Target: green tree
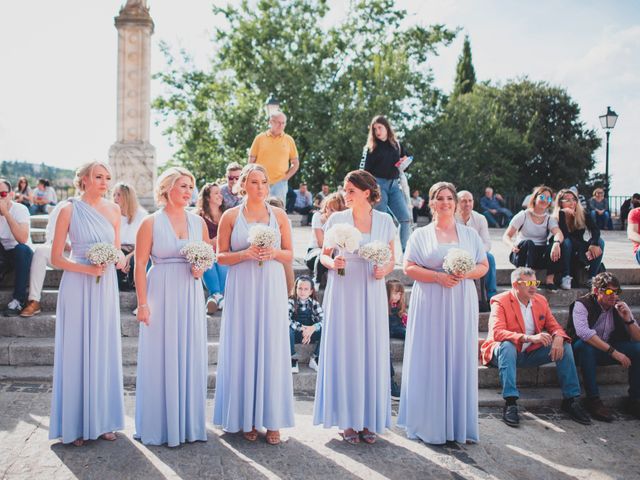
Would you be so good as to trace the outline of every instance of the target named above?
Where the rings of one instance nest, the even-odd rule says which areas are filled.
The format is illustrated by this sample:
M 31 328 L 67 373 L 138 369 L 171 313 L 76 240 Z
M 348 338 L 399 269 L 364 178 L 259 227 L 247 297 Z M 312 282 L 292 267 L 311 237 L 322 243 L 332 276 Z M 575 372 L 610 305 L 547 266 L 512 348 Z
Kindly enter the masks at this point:
M 527 151 L 512 165 L 517 172 L 516 183 L 527 190 L 536 185 L 545 184 L 557 189 L 572 185 L 586 183 L 595 164 L 594 152 L 599 148 L 601 141 L 594 130 L 586 128 L 584 122 L 580 121 L 580 107 L 563 88 L 552 86 L 545 82 L 535 82 L 525 79 L 509 82 L 501 88 L 495 90 L 495 99 L 502 107 L 504 125 L 518 131 L 528 145 Z
M 245 163 L 252 139 L 268 125 L 261 106 L 271 93 L 275 94 L 288 118 L 287 132 L 296 140 L 302 167 L 296 179 L 308 181 L 314 189 L 323 181 L 335 184 L 349 170 L 357 168 L 366 139 L 368 123 L 375 114 L 385 114 L 399 132 L 405 132 L 428 121 L 434 114 L 441 95 L 432 85 L 432 77 L 428 62 L 439 46 L 448 45 L 456 34 L 442 25 L 405 27 L 406 11 L 396 8 L 393 0 L 363 0 L 351 3 L 345 20 L 332 27 L 325 27 L 328 8 L 325 0 L 260 0 L 256 3 L 244 1 L 238 6 L 214 7 L 215 13 L 224 18 L 226 25 L 215 30 L 215 47 L 211 68 L 206 72 L 195 69 L 187 54 L 183 52 L 181 66 L 164 45 L 169 69 L 158 76 L 166 87 L 166 94 L 156 99 L 154 105 L 162 115 L 166 132 L 177 149 L 174 160 L 193 170 L 199 180 L 215 178 L 223 173 L 225 164 L 233 160 Z
M 452 97 L 454 97 L 471 92 L 476 82 L 475 70 L 473 64 L 470 43 L 468 35 L 465 38 L 463 46 L 463 50 L 458 60 L 458 63 L 456 69 L 456 75 Z

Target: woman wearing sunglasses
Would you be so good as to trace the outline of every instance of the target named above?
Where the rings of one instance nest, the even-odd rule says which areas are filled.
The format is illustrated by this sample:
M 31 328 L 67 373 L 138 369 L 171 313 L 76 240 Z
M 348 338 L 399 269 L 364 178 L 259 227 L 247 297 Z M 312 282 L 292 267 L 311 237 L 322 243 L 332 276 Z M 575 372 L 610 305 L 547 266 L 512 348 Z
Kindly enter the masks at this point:
M 503 236 L 503 241 L 511 248 L 510 261 L 515 267 L 528 267 L 538 270 L 544 268 L 547 272 L 546 282 L 542 287 L 552 290 L 557 290 L 554 281 L 554 274 L 557 268 L 553 263 L 559 261 L 561 256 L 561 245 L 564 239 L 563 234 L 558 225 L 557 219 L 551 216 L 548 210 L 553 201 L 552 190 L 543 185 L 535 188 L 526 210 L 520 212 L 513 217 Z M 550 234 L 554 236 L 550 247 L 546 244 Z
M 564 189 L 557 193 L 553 216 L 558 222 L 559 227 L 563 233 L 564 239 L 561 244 L 561 261 L 553 263 L 554 270 L 562 273 L 561 288 L 567 290 L 571 288 L 572 272 L 572 264 L 579 266 L 575 270 L 589 266 L 589 278 L 592 279 L 597 274 L 603 259 L 604 240 L 600 237 L 600 230 L 591 216 L 586 215 L 577 197 L 571 190 Z

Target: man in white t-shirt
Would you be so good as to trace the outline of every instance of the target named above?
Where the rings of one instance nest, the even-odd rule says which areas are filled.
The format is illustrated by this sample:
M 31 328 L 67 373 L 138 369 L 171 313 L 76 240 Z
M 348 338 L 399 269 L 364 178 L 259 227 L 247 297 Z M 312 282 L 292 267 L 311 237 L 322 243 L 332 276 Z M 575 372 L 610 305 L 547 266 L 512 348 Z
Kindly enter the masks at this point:
M 21 311 L 26 300 L 29 272 L 33 253 L 31 248 L 30 235 L 30 215 L 27 207 L 12 200 L 14 195 L 11 184 L 8 180 L 0 178 L 0 272 L 3 274 L 11 270 L 15 271 L 13 298 L 8 304 L 3 313 L 6 316 L 17 316 Z
M 51 251 L 53 239 L 55 232 L 55 227 L 60 210 L 69 203 L 64 201 L 56 205 L 50 214 L 45 233 L 45 244 L 35 246 L 30 269 L 29 282 L 29 290 L 27 303 L 20 313 L 20 317 L 31 317 L 41 312 L 40 300 L 46 274 L 47 267 L 54 268 L 51 262 Z M 70 250 L 70 244 L 68 238 L 64 248 L 64 255 L 68 257 Z
M 474 204 L 473 195 L 468 191 L 464 190 L 457 193 L 458 201 L 456 216 L 456 220 L 460 223 L 476 230 L 480 236 L 485 247 L 489 268 L 484 278 L 487 292 L 487 301 L 490 301 L 493 296 L 497 293 L 496 270 L 496 264 L 494 256 L 490 253 L 491 247 L 491 241 L 488 228 L 488 221 L 483 215 L 473 210 Z

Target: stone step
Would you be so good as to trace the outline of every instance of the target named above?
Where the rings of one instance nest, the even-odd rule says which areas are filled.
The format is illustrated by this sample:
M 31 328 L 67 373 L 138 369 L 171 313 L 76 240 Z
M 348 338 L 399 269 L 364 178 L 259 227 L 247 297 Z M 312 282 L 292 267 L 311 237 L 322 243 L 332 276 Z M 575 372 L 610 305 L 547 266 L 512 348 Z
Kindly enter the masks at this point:
M 42 292 L 41 301 L 40 301 L 43 312 L 55 312 L 57 300 L 58 289 L 46 288 Z M 137 300 L 135 292 L 119 292 L 120 302 L 120 306 L 121 312 L 131 312 L 137 305 Z M 12 291 L 4 287 L 0 292 L 0 305 L 4 306 L 12 299 Z
M 563 399 L 558 385 L 538 386 L 529 386 L 519 383 L 520 396 L 519 405 L 526 408 L 552 407 L 557 408 Z M 53 370 L 52 366 L 0 366 L 0 381 L 23 382 L 52 382 Z M 315 395 L 316 373 L 307 366 L 301 365 L 299 373 L 293 375 L 294 395 Z M 601 399 L 609 406 L 619 406 L 626 399 L 628 386 L 625 381 L 618 384 L 609 384 L 601 383 L 600 390 Z M 479 407 L 500 407 L 504 404 L 498 384 L 479 388 Z M 136 366 L 123 366 L 123 382 L 126 387 L 134 387 L 136 379 Z M 216 366 L 210 364 L 208 376 L 208 388 L 215 389 Z M 399 363 L 396 367 L 396 380 L 400 385 L 401 379 L 401 367 Z M 600 367 L 604 369 L 616 368 L 614 367 Z
M 49 215 L 43 214 L 40 214 L 36 215 L 31 215 L 30 220 L 31 229 L 46 229 L 49 219 Z
M 46 238 L 45 229 L 41 228 L 31 228 L 30 231 L 31 240 L 34 245 L 41 244 L 45 243 Z

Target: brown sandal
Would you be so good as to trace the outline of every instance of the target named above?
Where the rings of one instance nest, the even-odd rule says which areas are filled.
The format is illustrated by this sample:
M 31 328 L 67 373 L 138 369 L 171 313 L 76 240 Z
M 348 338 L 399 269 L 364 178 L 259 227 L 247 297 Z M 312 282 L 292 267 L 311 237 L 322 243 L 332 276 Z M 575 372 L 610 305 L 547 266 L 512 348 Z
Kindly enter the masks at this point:
M 247 432 L 243 432 L 243 437 L 248 441 L 253 442 L 257 440 L 258 436 L 258 431 L 257 431 L 254 426 L 251 431 Z
M 74 446 L 79 447 L 83 446 L 84 444 L 84 439 L 82 438 L 78 438 L 72 442 Z
M 267 430 L 266 437 L 266 442 L 270 445 L 277 445 L 281 443 L 280 435 L 280 431 L 275 431 Z

